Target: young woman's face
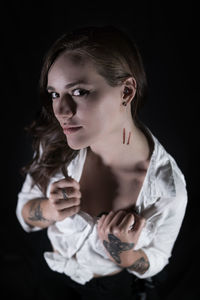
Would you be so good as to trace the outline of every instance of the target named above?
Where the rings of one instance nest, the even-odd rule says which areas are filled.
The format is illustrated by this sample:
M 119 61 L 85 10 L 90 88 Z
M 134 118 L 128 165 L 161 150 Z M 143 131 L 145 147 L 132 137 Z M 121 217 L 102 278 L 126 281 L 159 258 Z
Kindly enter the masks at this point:
M 47 90 L 51 95 L 54 114 L 63 129 L 70 147 L 76 150 L 81 149 L 102 141 L 106 143 L 113 134 L 113 133 L 121 131 L 124 115 L 123 117 L 122 100 L 123 90 L 122 86 L 114 87 L 109 86 L 103 77 L 97 73 L 95 68 L 90 60 L 76 59 L 68 53 L 65 53 L 59 56 L 51 67 L 48 74 L 48 79 Z M 79 129 L 71 131 L 66 128 L 72 126 L 80 126 Z

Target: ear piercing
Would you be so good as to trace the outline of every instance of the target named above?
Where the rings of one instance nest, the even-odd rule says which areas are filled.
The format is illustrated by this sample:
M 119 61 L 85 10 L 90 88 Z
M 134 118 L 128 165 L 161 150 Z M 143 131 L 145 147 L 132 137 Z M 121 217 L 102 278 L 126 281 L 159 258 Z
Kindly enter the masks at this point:
M 130 93 L 130 89 L 127 87 L 125 87 L 124 90 L 124 94 L 127 95 Z M 127 106 L 127 102 L 125 100 L 122 104 L 122 105 Z
M 126 95 L 130 93 L 130 89 L 127 87 L 125 87 L 124 90 L 124 94 Z M 131 144 L 130 143 L 131 132 L 129 132 L 127 144 L 126 142 L 126 146 L 127 145 Z M 123 144 L 125 144 L 125 135 L 126 131 L 125 133 L 125 128 L 123 128 Z M 123 101 L 122 104 L 123 106 L 127 106 L 127 102 L 125 101 Z
M 124 94 L 129 94 L 130 93 L 130 89 L 127 87 L 125 87 L 124 90 Z

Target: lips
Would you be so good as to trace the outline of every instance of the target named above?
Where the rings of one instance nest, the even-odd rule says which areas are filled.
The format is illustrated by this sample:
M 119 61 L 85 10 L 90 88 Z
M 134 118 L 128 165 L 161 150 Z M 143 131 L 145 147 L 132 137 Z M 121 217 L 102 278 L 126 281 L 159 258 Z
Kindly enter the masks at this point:
M 63 129 L 64 133 L 67 134 L 74 133 L 81 129 L 83 127 L 81 126 L 64 126 Z
M 80 127 L 82 126 L 74 125 L 66 125 L 68 126 L 63 126 L 63 129 L 67 129 Z

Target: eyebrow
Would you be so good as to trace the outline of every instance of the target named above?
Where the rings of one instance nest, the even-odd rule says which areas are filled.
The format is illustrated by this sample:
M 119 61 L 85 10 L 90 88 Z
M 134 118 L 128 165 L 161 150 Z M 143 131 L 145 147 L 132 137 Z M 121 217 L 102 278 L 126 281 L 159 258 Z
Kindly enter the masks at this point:
M 66 85 L 65 84 L 65 88 L 70 88 L 76 85 L 81 84 L 89 84 L 84 80 L 78 80 L 78 81 L 70 83 Z M 47 90 L 55 90 L 54 87 L 50 86 L 47 86 Z

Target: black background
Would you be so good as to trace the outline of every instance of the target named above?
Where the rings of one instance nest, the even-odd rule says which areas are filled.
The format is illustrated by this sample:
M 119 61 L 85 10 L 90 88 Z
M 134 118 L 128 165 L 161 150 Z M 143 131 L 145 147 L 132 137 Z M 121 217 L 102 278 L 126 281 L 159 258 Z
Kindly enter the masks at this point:
M 181 299 L 197 299 L 198 290 L 197 273 L 199 266 L 198 199 L 197 195 L 198 185 L 197 177 L 198 163 L 197 153 L 198 145 L 198 136 L 195 132 L 198 118 L 195 114 L 197 110 L 198 96 L 197 92 L 198 82 L 198 71 L 197 67 L 198 55 L 197 47 L 198 39 L 198 22 L 197 9 L 192 2 L 148 1 L 113 3 L 93 2 L 89 4 L 85 3 L 70 3 L 66 1 L 44 2 L 39 3 L 28 1 L 14 1 L 7 4 L 2 1 L 1 14 L 1 69 L 2 73 L 1 88 L 1 165 L 2 171 L 1 184 L 1 236 L 2 240 L 1 255 L 3 262 L 3 274 L 5 281 L 4 286 L 7 291 L 12 290 L 19 295 L 28 292 L 30 276 L 27 270 L 27 253 L 32 253 L 35 244 L 39 248 L 43 233 L 28 234 L 23 231 L 18 222 L 15 215 L 17 196 L 24 179 L 20 174 L 20 168 L 32 157 L 31 141 L 24 131 L 24 127 L 32 121 L 39 106 L 39 101 L 37 93 L 38 82 L 43 56 L 54 41 L 65 31 L 76 27 L 90 25 L 115 25 L 125 30 L 136 39 L 142 54 L 149 84 L 149 96 L 148 101 L 142 113 L 143 120 L 150 129 L 176 161 L 186 178 L 188 194 L 188 204 L 185 218 L 169 264 L 161 274 L 163 289 L 162 299 L 174 300 L 181 296 Z M 168 275 L 166 279 L 165 270 Z

